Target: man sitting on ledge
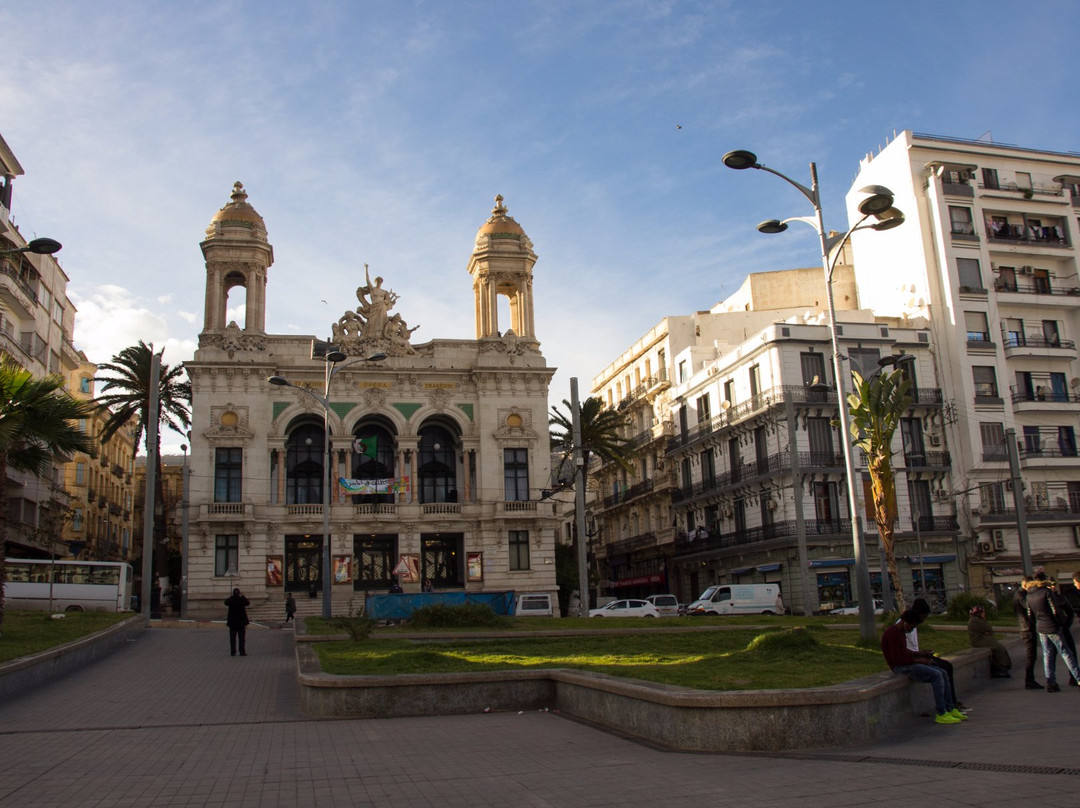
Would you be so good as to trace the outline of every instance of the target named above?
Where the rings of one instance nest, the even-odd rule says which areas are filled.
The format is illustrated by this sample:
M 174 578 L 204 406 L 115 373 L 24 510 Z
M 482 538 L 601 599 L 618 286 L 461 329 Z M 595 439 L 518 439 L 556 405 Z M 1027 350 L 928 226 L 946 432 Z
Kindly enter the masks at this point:
M 886 662 L 893 671 L 907 676 L 915 681 L 930 683 L 933 689 L 936 711 L 935 724 L 957 724 L 968 718 L 956 708 L 954 697 L 945 672 L 932 664 L 932 655 L 924 652 L 913 652 L 907 647 L 905 635 L 909 632 L 920 622 L 918 616 L 909 610 L 904 612 L 898 621 L 885 629 L 881 642 L 883 654 Z

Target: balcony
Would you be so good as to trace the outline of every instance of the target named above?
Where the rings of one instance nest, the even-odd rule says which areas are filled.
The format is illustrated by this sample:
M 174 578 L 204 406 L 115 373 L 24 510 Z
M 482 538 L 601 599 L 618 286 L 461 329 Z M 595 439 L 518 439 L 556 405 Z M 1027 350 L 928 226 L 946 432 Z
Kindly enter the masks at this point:
M 908 470 L 925 469 L 934 469 L 947 468 L 951 466 L 951 456 L 949 452 L 942 451 L 928 452 L 913 452 L 904 454 L 904 465 Z
M 657 542 L 657 536 L 652 532 L 647 532 L 631 537 L 612 542 L 605 547 L 606 556 L 610 558 L 614 556 L 628 553 L 632 551 L 656 546 Z
M 461 515 L 461 503 L 424 503 L 421 507 L 421 513 L 427 515 Z
M 675 556 L 679 556 L 738 547 L 777 539 L 794 538 L 797 534 L 798 524 L 797 520 L 787 520 L 765 525 L 724 533 L 712 528 L 706 538 L 698 539 L 686 534 L 677 534 L 675 542 Z M 845 537 L 850 539 L 852 531 L 851 521 L 847 519 L 834 520 L 804 520 L 806 537 L 828 537 L 832 538 Z
M 1016 244 L 1067 249 L 1071 247 L 1067 240 L 1065 228 L 1061 225 L 1035 226 L 1024 224 L 1011 223 L 1003 225 L 997 225 L 990 221 L 986 221 L 986 236 L 990 244 L 997 245 Z
M 778 476 L 791 470 L 792 460 L 790 451 L 787 450 L 770 455 L 764 459 L 739 464 L 733 469 L 672 491 L 672 502 L 677 503 L 716 493 L 752 482 L 757 478 Z M 801 452 L 797 455 L 802 472 L 828 470 L 843 470 L 844 460 L 841 454 L 834 452 Z
M 649 479 L 635 484 L 616 494 L 611 495 L 604 498 L 603 503 L 603 508 L 611 508 L 618 504 L 623 503 L 642 495 L 653 491 L 655 486 L 655 480 Z
M 353 509 L 354 516 L 397 516 L 398 506 L 394 503 L 365 503 L 354 505 Z
M 251 515 L 252 507 L 250 503 L 238 502 L 222 502 L 220 503 L 210 503 L 202 506 L 203 511 L 202 516 L 217 519 L 240 519 Z M 311 506 L 287 506 L 291 507 L 314 507 L 318 509 L 317 513 L 321 516 L 321 505 Z

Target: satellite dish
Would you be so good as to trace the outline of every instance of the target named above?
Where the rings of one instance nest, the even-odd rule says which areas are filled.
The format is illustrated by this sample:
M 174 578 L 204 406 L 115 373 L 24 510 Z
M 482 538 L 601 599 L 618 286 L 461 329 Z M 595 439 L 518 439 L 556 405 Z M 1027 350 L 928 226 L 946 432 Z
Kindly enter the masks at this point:
M 1080 377 L 1073 377 L 1070 381 L 1070 386 L 1075 389 L 1075 388 L 1080 387 Z
M 721 410 L 726 411 L 731 408 L 731 401 L 725 400 L 720 403 Z

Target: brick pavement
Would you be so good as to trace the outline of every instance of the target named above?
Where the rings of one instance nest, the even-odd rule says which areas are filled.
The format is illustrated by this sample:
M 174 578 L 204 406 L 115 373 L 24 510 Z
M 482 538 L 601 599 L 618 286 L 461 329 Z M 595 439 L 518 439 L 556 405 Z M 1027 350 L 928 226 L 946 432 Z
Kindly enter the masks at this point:
M 964 700 L 973 708 L 971 720 L 960 726 L 936 727 L 929 720 L 915 732 L 861 748 L 775 755 L 712 755 L 669 752 L 610 734 L 554 713 L 512 713 L 385 720 L 312 720 L 297 712 L 291 631 L 250 630 L 248 657 L 229 657 L 225 629 L 153 629 L 105 660 L 0 706 L 0 805 L 81 808 L 115 806 L 309 807 L 314 806 L 551 806 L 555 808 L 657 808 L 677 805 L 818 807 L 915 804 L 1001 806 L 1034 799 L 1042 806 L 1073 805 L 1080 787 L 1080 688 L 1058 694 L 1023 690 L 1020 680 L 998 681 Z

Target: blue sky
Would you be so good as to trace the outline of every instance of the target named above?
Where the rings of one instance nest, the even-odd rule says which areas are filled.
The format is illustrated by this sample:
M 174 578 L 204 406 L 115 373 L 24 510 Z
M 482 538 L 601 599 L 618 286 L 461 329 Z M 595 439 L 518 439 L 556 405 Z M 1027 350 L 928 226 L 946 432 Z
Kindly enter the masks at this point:
M 534 283 L 538 335 L 549 364 L 558 367 L 551 402 L 569 397 L 570 375 L 587 391 L 592 377 L 662 317 L 707 308 L 736 289 L 749 272 L 815 265 L 817 240 L 806 227 L 769 239 L 753 230 L 760 219 L 809 214 L 804 198 L 773 177 L 723 170 L 719 157 L 732 148 L 750 148 L 767 164 L 808 185 L 810 160 L 818 162 L 828 227 L 843 228 L 843 198 L 861 160 L 903 129 L 1062 151 L 1080 149 L 1075 52 L 1080 27 L 1073 2 L 825 2 L 476 1 L 174 2 L 7 0 L 0 9 L 5 54 L 0 79 L 0 130 L 27 172 L 16 181 L 13 213 L 24 234 L 57 237 L 78 313 L 75 343 L 97 362 L 141 338 L 165 346 L 167 363 L 189 359 L 201 327 L 204 269 L 198 242 L 237 179 L 266 221 L 275 256 L 268 288 L 268 331 L 322 335 L 355 301 L 365 262 L 401 296 L 396 308 L 417 331 L 413 340 L 474 337 L 473 297 L 466 265 L 477 231 L 500 193 L 539 253 Z

